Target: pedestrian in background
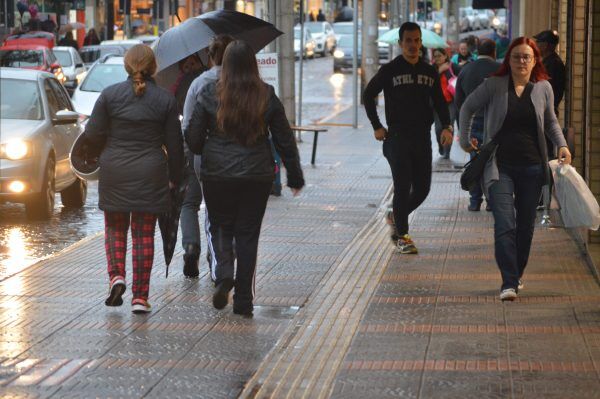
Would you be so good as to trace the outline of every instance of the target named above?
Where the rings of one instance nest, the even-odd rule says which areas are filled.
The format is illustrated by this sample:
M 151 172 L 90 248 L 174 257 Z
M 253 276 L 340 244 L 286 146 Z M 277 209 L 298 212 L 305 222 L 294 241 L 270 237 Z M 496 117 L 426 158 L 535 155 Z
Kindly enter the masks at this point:
M 154 238 L 157 215 L 169 211 L 169 187 L 181 184 L 183 171 L 183 150 L 181 130 L 175 99 L 170 93 L 156 85 L 152 77 L 157 67 L 153 51 L 146 45 L 136 45 L 127 51 L 124 60 L 125 68 L 129 76 L 126 81 L 105 88 L 96 102 L 84 133 L 87 141 L 96 146 L 105 145 L 99 160 L 99 208 L 105 213 L 105 247 L 110 281 L 109 286 L 109 295 L 105 302 L 106 306 L 120 306 L 126 287 L 125 263 L 128 231 L 131 225 L 133 266 L 132 301 L 132 312 L 137 313 L 149 312 L 151 307 L 148 301 L 150 278 L 154 254 Z
M 282 104 L 275 94 L 273 88 L 262 81 L 259 74 L 255 53 L 246 42 L 238 40 L 229 44 L 225 50 L 219 83 L 210 81 L 202 89 L 192 117 L 187 128 L 184 132 L 186 141 L 191 151 L 202 156 L 200 175 L 210 222 L 211 244 L 215 251 L 216 266 L 213 270 L 216 287 L 213 296 L 214 308 L 222 309 L 228 304 L 230 291 L 234 286 L 233 313 L 251 317 L 253 312 L 254 284 L 258 244 L 262 222 L 274 176 L 273 157 L 268 138 L 270 133 L 274 145 L 282 159 L 287 171 L 287 184 L 296 196 L 304 185 L 298 150 Z
M 439 74 L 440 84 L 450 115 L 450 124 L 453 125 L 456 119 L 456 109 L 453 102 L 454 98 L 455 88 L 452 84 L 452 81 L 456 79 L 456 77 L 446 49 L 442 48 L 433 49 L 433 54 L 434 66 L 436 67 Z M 444 127 L 439 117 L 435 111 L 434 114 L 434 123 L 439 154 L 445 159 L 450 159 L 451 144 L 445 146 L 441 144 L 441 133 Z
M 500 68 L 501 64 L 496 61 L 496 43 L 490 39 L 485 39 L 480 42 L 478 50 L 479 55 L 477 60 L 464 66 L 458 76 L 456 87 L 455 100 L 455 104 L 456 108 L 459 112 L 467 96 L 473 92 L 483 81 Z M 484 113 L 481 108 L 474 116 L 471 126 L 471 138 L 475 139 L 477 148 L 483 144 L 484 128 Z M 469 192 L 470 198 L 468 209 L 470 211 L 479 211 L 484 197 L 481 184 Z M 475 151 L 470 152 L 471 160 L 475 155 Z M 486 204 L 486 210 L 491 210 L 490 204 Z
M 92 45 L 97 45 L 101 42 L 99 37 L 94 28 L 91 28 L 87 33 L 84 39 L 83 45 L 85 46 Z
M 554 110 L 558 119 L 559 113 L 559 106 L 564 96 L 566 81 L 566 69 L 562 60 L 556 51 L 559 40 L 559 36 L 557 32 L 552 30 L 547 30 L 541 32 L 534 36 L 541 53 L 543 64 L 549 76 L 549 81 L 552 87 L 554 95 Z M 550 159 L 555 159 L 556 155 L 554 147 L 547 138 L 548 152 Z
M 468 39 L 462 39 L 459 44 L 458 52 L 453 55 L 451 61 L 457 68 L 457 73 L 459 72 L 461 67 L 470 62 L 475 60 L 474 56 L 469 49 Z
M 552 88 L 548 81 L 539 50 L 533 40 L 522 36 L 513 41 L 499 71 L 485 81 L 467 97 L 460 111 L 461 145 L 466 151 L 474 151 L 471 133 L 471 121 L 478 110 L 484 109 L 484 144 L 493 140 L 498 143 L 497 149 L 485 166 L 483 185 L 491 202 L 494 219 L 495 257 L 502 276 L 500 300 L 515 300 L 519 290 L 523 288 L 522 277 L 528 261 L 533 236 L 537 205 L 543 185 L 548 183 L 548 160 L 545 136 L 549 137 L 559 148 L 559 159 L 566 164 L 570 164 L 571 156 L 555 115 Z
M 195 170 L 195 164 L 200 167 L 200 157 L 194 155 L 185 145 L 186 165 L 186 179 L 188 187 L 183 202 L 181 216 L 182 244 L 184 251 L 184 276 L 193 278 L 199 276 L 199 261 L 201 249 L 200 227 L 198 213 L 203 199 L 202 188 Z M 203 87 L 210 82 L 216 82 L 220 75 L 223 54 L 228 44 L 233 41 L 233 37 L 226 35 L 218 35 L 213 40 L 208 49 L 210 69 L 196 77 L 186 91 L 185 100 L 183 104 L 183 110 L 182 129 L 185 131 L 189 124 L 194 108 L 201 100 L 200 94 Z M 213 269 L 214 255 L 210 242 L 210 233 L 208 229 L 208 216 L 205 214 L 205 227 L 207 238 L 209 242 L 207 246 L 207 259 L 211 270 Z
M 72 32 L 67 32 L 63 38 L 58 42 L 58 46 L 70 46 L 74 48 L 76 50 L 80 49 L 76 40 L 74 40 Z
M 453 138 L 448 107 L 441 88 L 439 75 L 435 67 L 423 61 L 418 55 L 422 45 L 420 26 L 413 22 L 404 22 L 399 31 L 399 43 L 403 54 L 381 67 L 365 88 L 363 98 L 366 112 L 374 130 L 375 139 L 383 142 L 383 153 L 389 163 L 394 183 L 393 216 L 396 232 L 390 235 L 398 252 L 404 254 L 417 254 L 418 250 L 409 233 L 408 217 L 426 198 L 430 190 L 432 173 L 432 147 L 430 130 L 434 119 L 433 114 L 434 108 L 442 122 L 441 143 L 445 147 L 451 144 Z M 388 128 L 384 127 L 379 119 L 375 100 L 383 89 L 385 100 L 385 115 Z

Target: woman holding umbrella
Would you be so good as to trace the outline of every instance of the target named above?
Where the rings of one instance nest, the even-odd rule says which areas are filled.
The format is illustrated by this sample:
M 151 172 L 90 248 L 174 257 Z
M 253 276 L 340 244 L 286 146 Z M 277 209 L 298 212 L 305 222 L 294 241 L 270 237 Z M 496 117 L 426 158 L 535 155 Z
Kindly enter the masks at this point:
M 123 303 L 122 296 L 125 291 L 125 256 L 127 245 L 127 233 L 131 224 L 133 245 L 132 253 L 133 257 L 132 312 L 137 313 L 148 313 L 151 308 L 148 302 L 150 276 L 154 253 L 154 233 L 157 216 L 169 211 L 169 187 L 175 187 L 181 182 L 183 174 L 183 145 L 175 98 L 165 90 L 156 86 L 152 77 L 157 69 L 154 54 L 148 46 L 136 45 L 126 52 L 124 63 L 129 77 L 126 81 L 108 87 L 103 90 L 95 105 L 84 134 L 90 146 L 105 146 L 99 158 L 99 208 L 105 212 L 105 245 L 109 277 L 109 295 L 105 302 L 106 306 L 119 306 Z
M 210 223 L 211 243 L 215 251 L 216 263 L 214 272 L 216 288 L 213 295 L 213 306 L 220 310 L 228 304 L 230 290 L 234 287 L 233 308 L 234 313 L 251 317 L 253 313 L 254 283 L 258 242 L 261 225 L 274 177 L 274 162 L 269 141 L 269 134 L 286 167 L 288 184 L 295 196 L 299 193 L 304 183 L 297 147 L 283 108 L 272 87 L 263 82 L 260 78 L 254 51 L 245 41 L 237 40 L 228 45 L 224 53 L 220 80 L 204 85 L 188 126 L 184 131 L 186 142 L 193 153 L 201 155 L 201 168 L 199 175 L 201 179 Z M 237 256 L 237 271 L 234 265 Z

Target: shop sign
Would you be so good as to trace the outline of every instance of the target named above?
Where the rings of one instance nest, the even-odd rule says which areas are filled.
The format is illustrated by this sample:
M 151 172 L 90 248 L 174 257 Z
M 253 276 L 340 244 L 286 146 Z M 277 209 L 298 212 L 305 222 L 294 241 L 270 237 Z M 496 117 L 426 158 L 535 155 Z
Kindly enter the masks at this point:
M 277 53 L 260 53 L 256 55 L 260 75 L 263 80 L 264 81 L 274 87 L 276 95 L 279 95 L 279 86 L 278 63 L 278 58 Z

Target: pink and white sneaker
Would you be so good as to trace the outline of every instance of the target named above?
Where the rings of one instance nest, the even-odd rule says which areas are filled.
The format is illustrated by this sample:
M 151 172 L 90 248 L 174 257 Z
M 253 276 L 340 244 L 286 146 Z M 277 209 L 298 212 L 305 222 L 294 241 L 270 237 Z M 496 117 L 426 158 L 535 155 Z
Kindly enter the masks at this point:
M 151 306 L 148 301 L 140 298 L 137 298 L 132 300 L 132 312 L 136 314 L 140 314 L 149 313 L 151 310 Z

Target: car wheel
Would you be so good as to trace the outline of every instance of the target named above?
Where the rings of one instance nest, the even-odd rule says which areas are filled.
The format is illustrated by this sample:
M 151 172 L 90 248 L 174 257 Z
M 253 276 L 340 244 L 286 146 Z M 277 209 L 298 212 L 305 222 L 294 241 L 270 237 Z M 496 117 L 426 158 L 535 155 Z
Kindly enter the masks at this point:
M 86 201 L 87 195 L 87 181 L 77 178 L 71 185 L 61 192 L 61 199 L 64 206 L 68 208 L 80 208 L 84 206 Z
M 342 71 L 341 68 L 342 67 L 334 66 L 333 70 L 335 74 L 336 73 L 340 73 Z
M 43 180 L 40 192 L 26 203 L 26 212 L 29 219 L 36 220 L 45 220 L 50 218 L 53 214 L 55 201 L 55 160 L 49 156 L 46 166 Z

